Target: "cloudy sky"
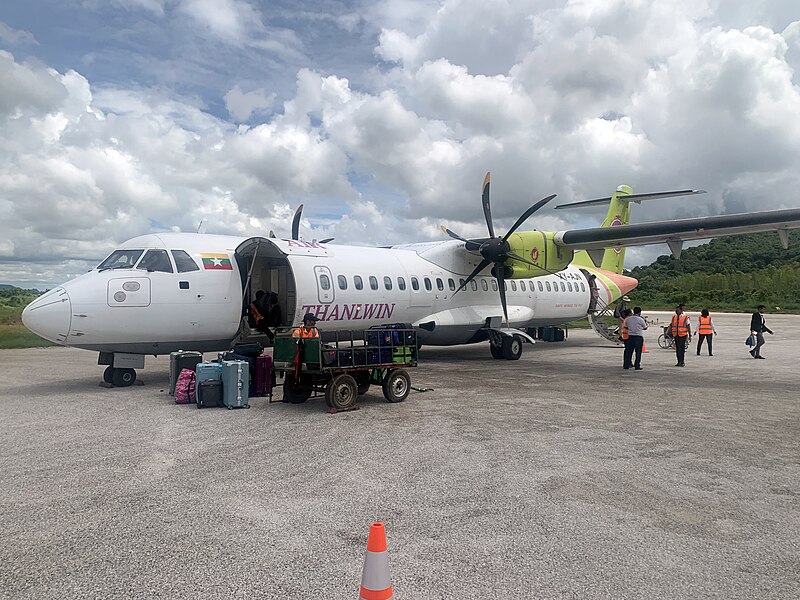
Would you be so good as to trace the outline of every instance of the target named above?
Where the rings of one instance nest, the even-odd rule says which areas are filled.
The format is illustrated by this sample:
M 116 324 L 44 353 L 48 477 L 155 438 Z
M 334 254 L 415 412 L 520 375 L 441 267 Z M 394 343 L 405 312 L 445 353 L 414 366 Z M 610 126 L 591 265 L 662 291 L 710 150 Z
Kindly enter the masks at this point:
M 223 0 L 4 0 L 0 5 L 0 282 L 45 289 L 88 269 L 124 239 L 152 231 L 196 231 L 201 220 L 206 233 L 288 235 L 295 206 L 305 203 L 301 235 L 307 239 L 335 236 L 341 243 L 382 244 L 441 239 L 440 223 L 465 235 L 484 235 L 479 193 L 485 172 L 492 171 L 492 201 L 497 229 L 510 225 L 532 202 L 556 192 L 561 203 L 609 195 L 616 185 L 627 182 L 640 192 L 692 187 L 708 190 L 708 195 L 635 206 L 636 221 L 800 206 L 800 11 L 795 0 L 461 0 L 295 1 Z M 542 211 L 529 220 L 530 227 L 553 229 L 595 225 L 603 211 Z M 629 253 L 629 267 L 667 251 L 658 247 Z

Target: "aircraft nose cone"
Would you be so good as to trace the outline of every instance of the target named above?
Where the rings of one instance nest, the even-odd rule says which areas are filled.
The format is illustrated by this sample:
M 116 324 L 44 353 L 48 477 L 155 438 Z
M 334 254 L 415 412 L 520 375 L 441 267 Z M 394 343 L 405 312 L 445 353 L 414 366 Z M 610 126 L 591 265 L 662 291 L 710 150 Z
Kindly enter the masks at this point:
M 68 293 L 64 288 L 56 288 L 36 299 L 23 310 L 22 317 L 23 324 L 30 330 L 41 337 L 56 343 L 64 343 L 70 331 L 71 319 L 71 305 Z

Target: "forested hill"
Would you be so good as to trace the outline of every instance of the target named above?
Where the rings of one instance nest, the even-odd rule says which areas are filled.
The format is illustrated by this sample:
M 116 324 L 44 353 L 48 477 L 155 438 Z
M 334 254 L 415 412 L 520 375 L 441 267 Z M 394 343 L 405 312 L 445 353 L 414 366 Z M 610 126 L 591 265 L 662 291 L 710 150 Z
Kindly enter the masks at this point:
M 652 308 L 673 308 L 677 303 L 684 302 L 691 311 L 700 309 L 750 311 L 763 302 L 771 310 L 800 312 L 800 233 L 790 234 L 789 250 L 782 249 L 777 234 L 773 232 L 715 239 L 704 245 L 684 249 L 679 260 L 663 254 L 651 265 L 633 268 L 629 274 L 639 280 L 639 286 L 631 295 L 633 302 Z

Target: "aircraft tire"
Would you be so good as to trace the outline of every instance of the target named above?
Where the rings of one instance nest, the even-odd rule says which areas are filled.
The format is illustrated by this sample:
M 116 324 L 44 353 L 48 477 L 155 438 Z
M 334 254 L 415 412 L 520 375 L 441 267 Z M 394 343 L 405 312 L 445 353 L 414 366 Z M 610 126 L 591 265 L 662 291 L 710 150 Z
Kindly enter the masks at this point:
M 505 359 L 505 356 L 503 352 L 503 348 L 496 346 L 490 342 L 490 350 L 491 354 L 494 359 Z
M 508 360 L 519 360 L 522 354 L 522 339 L 518 336 L 514 336 L 510 337 L 504 337 L 503 340 L 502 350 L 504 358 Z
M 336 409 L 342 410 L 350 408 L 354 405 L 357 397 L 357 387 L 356 380 L 351 376 L 347 374 L 341 374 L 336 376 L 326 385 L 325 394 L 326 401 L 329 406 Z
M 103 377 L 103 381 L 106 383 L 113 384 L 113 378 L 114 372 L 115 370 L 113 366 L 109 366 L 104 370 Z
M 115 368 L 112 377 L 112 384 L 116 387 L 128 387 L 134 384 L 136 380 L 136 373 L 134 369 L 128 368 Z
M 406 371 L 402 369 L 394 369 L 386 376 L 382 385 L 384 397 L 390 402 L 395 403 L 404 401 L 407 397 L 411 388 L 411 381 L 410 377 Z

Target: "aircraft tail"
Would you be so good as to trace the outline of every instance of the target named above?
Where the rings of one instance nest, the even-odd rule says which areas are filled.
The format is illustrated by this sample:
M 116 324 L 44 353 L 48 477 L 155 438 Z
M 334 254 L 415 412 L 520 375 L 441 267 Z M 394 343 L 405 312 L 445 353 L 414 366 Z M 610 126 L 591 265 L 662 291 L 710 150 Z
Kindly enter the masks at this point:
M 613 227 L 630 224 L 631 208 L 631 202 L 639 203 L 643 200 L 661 199 L 670 197 L 692 195 L 705 193 L 705 190 L 693 190 L 689 189 L 654 193 L 633 194 L 633 189 L 627 185 L 619 185 L 611 197 L 602 198 L 559 205 L 556 209 L 584 207 L 609 203 L 609 208 L 601 227 Z M 581 250 L 575 252 L 572 264 L 589 268 L 599 268 L 605 271 L 622 274 L 624 265 L 625 247 L 620 246 L 599 250 Z
M 586 250 L 576 251 L 572 263 L 576 265 L 590 268 L 597 267 L 607 271 L 619 274 L 623 272 L 625 247 L 615 247 L 593 252 L 591 256 Z M 601 227 L 612 227 L 630 224 L 631 205 L 629 201 L 621 199 L 632 194 L 632 188 L 627 185 L 619 185 L 611 197 L 603 200 L 609 202 L 609 208 Z M 560 206 L 576 206 L 574 204 Z

